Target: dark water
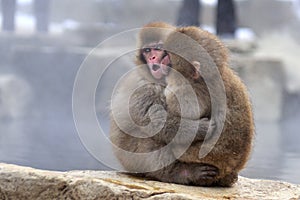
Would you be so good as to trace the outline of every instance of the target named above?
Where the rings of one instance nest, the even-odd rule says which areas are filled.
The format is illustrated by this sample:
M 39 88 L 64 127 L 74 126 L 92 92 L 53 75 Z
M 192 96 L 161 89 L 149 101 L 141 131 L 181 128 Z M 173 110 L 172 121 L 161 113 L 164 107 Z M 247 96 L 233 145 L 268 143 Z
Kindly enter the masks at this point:
M 300 148 L 299 143 L 300 139 L 299 130 L 299 125 L 300 119 L 298 115 L 296 118 L 292 120 L 285 121 L 280 123 L 264 122 L 256 122 L 257 133 L 255 141 L 254 150 L 252 157 L 246 169 L 241 174 L 248 177 L 259 178 L 263 178 L 279 180 L 283 180 L 295 183 L 300 183 L 300 173 L 298 169 L 300 169 Z

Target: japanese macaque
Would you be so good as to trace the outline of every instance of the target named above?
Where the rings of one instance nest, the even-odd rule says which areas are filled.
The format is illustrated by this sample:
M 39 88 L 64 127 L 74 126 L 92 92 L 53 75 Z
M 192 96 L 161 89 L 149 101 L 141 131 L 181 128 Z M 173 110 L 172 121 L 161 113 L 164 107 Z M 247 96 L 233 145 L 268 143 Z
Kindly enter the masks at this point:
M 164 48 L 168 51 L 169 58 L 173 69 L 186 78 L 183 82 L 179 82 L 178 75 L 172 70 L 166 78 L 167 87 L 165 91 L 167 108 L 169 113 L 173 115 L 183 115 L 184 118 L 194 119 L 199 119 L 203 117 L 212 118 L 219 124 L 223 122 L 219 118 L 220 113 L 212 114 L 212 98 L 217 99 L 218 105 L 223 102 L 225 110 L 225 118 L 224 125 L 220 131 L 220 134 L 210 152 L 204 157 L 199 156 L 200 148 L 208 148 L 216 131 L 209 135 L 207 140 L 194 142 L 189 148 L 181 157 L 177 159 L 177 162 L 198 164 L 207 164 L 215 167 L 219 170 L 217 175 L 211 179 L 202 180 L 197 184 L 209 186 L 231 186 L 238 180 L 238 173 L 245 165 L 248 160 L 251 151 L 254 134 L 254 126 L 252 110 L 246 87 L 235 73 L 229 68 L 228 59 L 228 51 L 217 37 L 196 27 L 185 27 L 179 28 L 168 36 L 164 44 Z M 183 110 L 178 103 L 176 96 L 184 96 L 185 101 L 191 101 L 194 97 L 188 94 L 184 88 L 184 84 L 190 84 L 193 88 L 197 97 L 200 111 L 200 115 L 194 115 L 195 108 L 185 106 Z M 173 147 L 173 152 L 178 151 L 181 147 L 178 145 Z M 222 83 L 225 94 L 225 100 L 222 96 L 222 90 L 220 86 Z M 221 83 L 216 82 L 218 74 L 221 78 Z
M 171 32 L 176 28 L 167 24 L 158 22 L 145 25 L 139 33 L 138 49 L 136 62 L 137 68 L 122 79 L 112 99 L 110 134 L 110 138 L 113 144 L 113 148 L 116 156 L 125 170 L 133 174 L 142 176 L 161 181 L 182 184 L 205 185 L 205 180 L 214 180 L 218 173 L 218 169 L 210 164 L 193 162 L 194 161 L 182 162 L 177 160 L 177 156 L 173 154 L 173 146 L 179 145 L 188 146 L 193 142 L 203 141 L 206 135 L 210 122 L 208 118 L 203 118 L 194 120 L 186 119 L 181 119 L 181 116 L 173 116 L 167 112 L 164 92 L 165 88 L 165 77 L 169 74 L 170 58 L 166 51 L 163 50 L 163 43 Z M 195 130 L 194 134 L 191 133 L 191 129 Z M 180 126 L 180 135 L 178 132 Z

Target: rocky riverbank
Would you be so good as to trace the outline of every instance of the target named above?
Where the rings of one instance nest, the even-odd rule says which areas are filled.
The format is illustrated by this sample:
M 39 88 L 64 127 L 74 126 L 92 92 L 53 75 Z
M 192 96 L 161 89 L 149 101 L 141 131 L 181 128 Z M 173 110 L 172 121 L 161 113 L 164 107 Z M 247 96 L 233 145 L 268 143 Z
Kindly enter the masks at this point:
M 285 182 L 266 180 L 251 179 L 240 177 L 238 183 L 231 188 L 214 188 L 198 187 L 170 184 L 136 178 L 120 173 L 109 171 L 72 171 L 66 172 L 48 171 L 1 163 L 0 166 L 0 199 L 41 199 L 45 200 L 49 199 L 110 199 L 196 199 L 261 199 L 279 199 L 283 200 L 288 199 L 300 199 L 300 185 L 296 185 Z

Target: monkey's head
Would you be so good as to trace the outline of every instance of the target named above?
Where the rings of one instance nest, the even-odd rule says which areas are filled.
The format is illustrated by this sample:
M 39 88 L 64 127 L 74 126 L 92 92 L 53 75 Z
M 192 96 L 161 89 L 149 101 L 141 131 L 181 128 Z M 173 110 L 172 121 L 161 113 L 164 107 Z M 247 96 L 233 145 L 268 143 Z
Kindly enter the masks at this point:
M 164 43 L 164 47 L 167 51 L 169 55 L 172 68 L 180 73 L 185 77 L 189 79 L 199 79 L 204 71 L 209 75 L 212 67 L 217 66 L 218 70 L 222 73 L 223 68 L 227 67 L 228 59 L 228 50 L 216 36 L 212 34 L 197 27 L 181 27 L 183 28 L 178 28 L 170 34 L 167 38 Z
M 164 42 L 170 32 L 176 29 L 172 26 L 162 22 L 155 22 L 147 24 L 143 27 L 139 34 L 138 49 L 136 62 L 137 66 L 147 64 L 149 71 L 154 78 L 158 80 L 163 79 L 167 75 L 168 75 L 170 63 L 169 55 L 167 53 L 163 48 Z

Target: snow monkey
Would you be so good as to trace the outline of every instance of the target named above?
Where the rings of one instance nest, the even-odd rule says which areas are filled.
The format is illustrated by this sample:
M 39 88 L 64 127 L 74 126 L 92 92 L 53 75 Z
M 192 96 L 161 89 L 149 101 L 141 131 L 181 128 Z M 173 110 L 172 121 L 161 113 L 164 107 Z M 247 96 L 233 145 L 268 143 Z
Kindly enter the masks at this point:
M 246 87 L 229 66 L 228 59 L 228 51 L 218 38 L 212 34 L 196 27 L 177 28 L 174 32 L 170 33 L 164 43 L 164 49 L 167 50 L 172 68 L 185 77 L 185 82 L 180 82 L 175 72 L 172 70 L 166 78 L 167 85 L 165 90 L 167 109 L 169 113 L 194 120 L 204 118 L 212 118 L 212 108 L 211 99 L 214 98 L 219 100 L 223 98 L 218 90 L 220 83 L 215 82 L 214 66 L 222 80 L 225 94 L 225 99 L 224 103 L 226 108 L 224 125 L 219 138 L 209 153 L 204 157 L 199 157 L 199 153 L 200 147 L 205 148 L 210 144 L 210 138 L 206 142 L 200 141 L 194 142 L 190 147 L 177 161 L 188 164 L 192 163 L 207 164 L 218 168 L 218 174 L 213 178 L 204 180 L 200 180 L 195 184 L 207 186 L 231 186 L 238 180 L 238 173 L 245 165 L 248 160 L 251 151 L 254 134 L 254 126 L 252 110 Z M 194 114 L 194 107 L 184 107 L 184 114 L 181 110 L 175 95 L 180 96 L 184 96 L 185 101 L 189 101 L 192 96 L 187 93 L 183 86 L 188 83 L 192 86 L 196 94 L 200 110 L 200 116 Z M 173 148 L 174 153 L 181 148 L 179 144 Z M 210 82 L 212 88 L 208 89 L 208 82 Z M 214 118 L 218 120 L 218 116 Z
M 181 119 L 181 117 L 168 113 L 164 91 L 166 86 L 165 81 L 166 76 L 170 73 L 170 56 L 164 49 L 164 42 L 170 33 L 176 29 L 176 27 L 160 22 L 146 24 L 139 33 L 138 38 L 138 47 L 136 59 L 136 69 L 122 80 L 112 98 L 110 136 L 115 154 L 117 158 L 125 170 L 133 174 L 165 182 L 169 182 L 181 184 L 202 185 L 207 185 L 206 181 L 213 181 L 219 172 L 218 168 L 210 164 L 196 162 L 199 160 L 191 161 L 180 161 L 174 154 L 173 149 L 178 145 L 182 146 L 203 141 L 209 128 L 210 120 L 204 117 L 200 119 Z M 190 133 L 192 128 L 196 131 L 194 135 Z M 179 127 L 182 134 L 177 134 Z

